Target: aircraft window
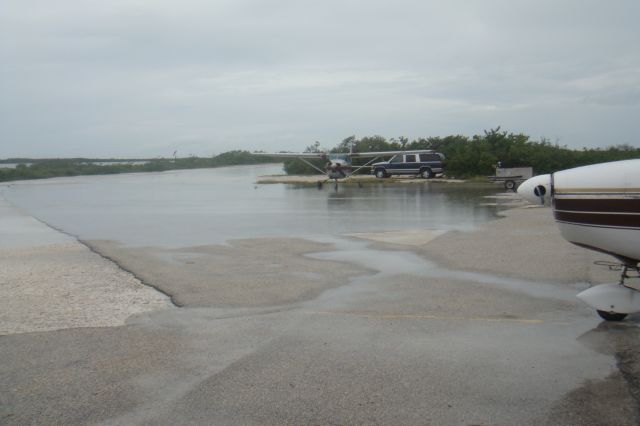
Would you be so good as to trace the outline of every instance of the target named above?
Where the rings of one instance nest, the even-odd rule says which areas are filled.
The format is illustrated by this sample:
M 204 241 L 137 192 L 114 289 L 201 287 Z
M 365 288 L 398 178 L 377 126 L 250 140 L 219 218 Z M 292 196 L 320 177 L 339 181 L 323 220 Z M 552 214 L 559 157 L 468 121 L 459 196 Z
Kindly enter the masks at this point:
M 405 156 L 405 162 L 409 163 L 410 162 L 416 162 L 416 155 L 414 154 L 410 154 Z
M 390 163 L 398 163 L 402 162 L 402 155 L 397 155 L 391 158 Z

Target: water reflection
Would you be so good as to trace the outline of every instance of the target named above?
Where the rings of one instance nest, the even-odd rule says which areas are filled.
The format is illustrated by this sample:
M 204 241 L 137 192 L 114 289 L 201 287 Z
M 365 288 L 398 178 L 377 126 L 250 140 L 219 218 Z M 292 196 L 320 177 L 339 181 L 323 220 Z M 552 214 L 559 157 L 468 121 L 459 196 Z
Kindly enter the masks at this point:
M 483 196 L 499 192 L 494 188 L 429 183 L 419 184 L 400 184 L 378 183 L 359 185 L 339 185 L 337 191 L 327 185 L 320 191 L 313 185 L 255 185 L 256 176 L 279 173 L 280 165 L 262 165 L 200 170 L 175 171 L 171 172 L 64 178 L 4 185 L 0 189 L 7 199 L 45 222 L 85 239 L 114 239 L 128 245 L 150 245 L 183 246 L 214 243 L 228 239 L 267 236 L 310 236 L 416 228 L 449 229 L 468 229 L 495 217 L 496 207 L 481 206 Z

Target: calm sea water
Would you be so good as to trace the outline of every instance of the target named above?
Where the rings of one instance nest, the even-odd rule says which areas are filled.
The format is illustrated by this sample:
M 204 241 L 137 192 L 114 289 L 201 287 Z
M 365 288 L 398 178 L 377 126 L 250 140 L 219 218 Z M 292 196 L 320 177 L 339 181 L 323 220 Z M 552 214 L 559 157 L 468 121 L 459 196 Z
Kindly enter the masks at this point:
M 55 227 L 85 239 L 108 239 L 135 246 L 187 246 L 222 242 L 228 239 L 273 236 L 297 237 L 418 228 L 467 230 L 496 217 L 496 207 L 480 205 L 488 201 L 482 197 L 500 192 L 500 188 L 473 188 L 452 184 L 365 184 L 361 187 L 341 185 L 336 192 L 331 184 L 319 190 L 313 185 L 255 184 L 256 176 L 281 173 L 281 165 L 260 165 L 196 170 L 50 179 L 1 185 L 0 190 L 5 198 L 26 212 Z

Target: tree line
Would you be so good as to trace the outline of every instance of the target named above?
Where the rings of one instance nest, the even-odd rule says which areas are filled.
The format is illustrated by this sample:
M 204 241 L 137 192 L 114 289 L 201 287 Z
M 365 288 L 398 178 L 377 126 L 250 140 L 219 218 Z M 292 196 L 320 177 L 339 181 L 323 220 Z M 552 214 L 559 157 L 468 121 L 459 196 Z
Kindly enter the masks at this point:
M 494 166 L 500 161 L 503 167 L 531 166 L 537 175 L 584 165 L 635 158 L 640 158 L 640 149 L 629 145 L 618 145 L 605 148 L 594 148 L 572 149 L 552 143 L 546 139 L 532 140 L 528 135 L 505 132 L 497 128 L 471 137 L 456 135 L 437 137 L 420 138 L 410 141 L 405 137 L 387 139 L 378 135 L 364 137 L 359 139 L 351 135 L 327 152 L 336 153 L 348 153 L 353 146 L 353 152 L 413 150 L 433 150 L 446 156 L 445 165 L 447 176 L 463 178 L 494 174 Z M 0 168 L 0 182 L 27 179 L 39 179 L 52 177 L 162 171 L 279 162 L 276 158 L 254 155 L 248 151 L 234 150 L 210 157 L 191 157 L 170 159 L 122 160 L 88 159 L 84 158 L 62 159 L 31 159 L 25 158 L 0 160 L 0 163 L 20 163 L 14 168 Z M 283 163 L 286 174 L 314 174 L 318 172 L 297 159 L 288 159 Z M 324 151 L 317 142 L 305 148 L 305 152 L 319 152 Z M 354 165 L 364 164 L 368 159 L 354 159 Z M 315 165 L 322 169 L 324 165 L 324 160 L 316 160 Z M 98 163 L 112 161 L 108 164 L 98 164 Z
M 600 148 L 571 149 L 551 142 L 547 139 L 533 140 L 527 135 L 501 131 L 499 127 L 484 132 L 483 134 L 470 137 L 458 135 L 422 138 L 410 141 L 404 137 L 387 139 L 379 135 L 364 137 L 359 139 L 354 136 L 348 137 L 328 152 L 337 153 L 348 153 L 352 145 L 354 152 L 410 150 L 433 150 L 445 155 L 446 175 L 463 178 L 492 175 L 496 164 L 500 162 L 503 168 L 531 166 L 536 174 L 542 174 L 590 164 L 636 158 L 640 158 L 640 149 L 626 144 Z M 285 171 L 289 174 L 297 174 L 316 173 L 313 169 L 301 162 L 292 159 L 285 162 Z M 322 150 L 317 143 L 306 148 L 307 153 Z M 354 164 L 363 164 L 362 160 L 354 158 Z M 317 166 L 323 167 L 322 161 L 318 161 Z
M 32 159 L 24 158 L 3 160 L 2 163 L 18 163 L 15 168 L 0 168 L 0 182 L 7 181 L 83 175 L 98 175 L 143 172 L 153 172 L 184 169 L 207 168 L 212 168 L 225 166 L 270 163 L 276 161 L 272 158 L 253 155 L 247 151 L 236 150 L 227 152 L 211 157 L 193 157 L 169 159 L 123 160 L 87 159 L 82 158 L 66 159 Z M 108 164 L 98 164 L 102 162 L 111 162 Z

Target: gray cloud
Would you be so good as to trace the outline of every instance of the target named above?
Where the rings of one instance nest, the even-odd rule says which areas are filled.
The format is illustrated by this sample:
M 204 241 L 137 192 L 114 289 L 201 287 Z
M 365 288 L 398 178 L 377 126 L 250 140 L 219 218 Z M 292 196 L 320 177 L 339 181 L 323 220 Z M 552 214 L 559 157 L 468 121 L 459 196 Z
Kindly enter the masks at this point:
M 299 150 L 316 139 L 331 147 L 349 134 L 417 137 L 453 134 L 474 134 L 495 126 L 536 137 L 545 136 L 572 147 L 639 144 L 636 120 L 640 111 L 640 55 L 637 50 L 639 6 L 635 1 L 492 1 L 288 1 L 121 0 L 104 2 L 5 0 L 0 25 L 0 156 L 145 156 L 168 155 L 175 149 L 204 156 L 232 149 Z

